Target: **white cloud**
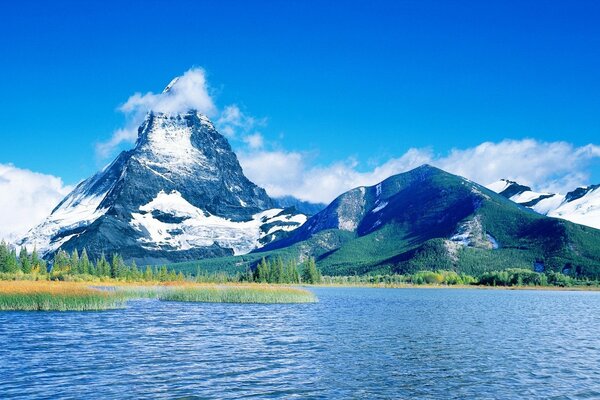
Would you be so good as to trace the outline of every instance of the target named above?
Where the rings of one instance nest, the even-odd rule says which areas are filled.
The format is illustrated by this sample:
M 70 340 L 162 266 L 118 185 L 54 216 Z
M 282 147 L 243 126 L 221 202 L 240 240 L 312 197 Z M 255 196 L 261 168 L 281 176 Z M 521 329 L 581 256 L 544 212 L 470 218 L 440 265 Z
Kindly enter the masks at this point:
M 179 77 L 175 78 L 162 93 L 156 94 L 149 92 L 145 94 L 136 93 L 129 98 L 119 109 L 125 113 L 140 113 L 144 114 L 151 110 L 156 112 L 169 113 L 181 113 L 193 109 L 209 116 L 215 115 L 216 109 L 207 84 L 205 71 L 200 68 L 192 68 Z
M 587 168 L 591 160 L 600 157 L 600 146 L 590 144 L 579 148 L 567 142 L 542 142 L 531 139 L 523 140 L 505 140 L 497 143 L 486 142 L 472 148 L 451 150 L 447 155 L 436 156 L 431 149 L 410 149 L 400 157 L 391 159 L 369 171 L 359 171 L 357 163 L 351 160 L 333 163 L 325 166 L 311 166 L 310 156 L 299 152 L 271 151 L 259 151 L 240 153 L 240 161 L 248 177 L 256 183 L 262 186 L 273 196 L 292 195 L 303 200 L 328 203 L 338 195 L 354 187 L 375 184 L 392 175 L 407 171 L 425 163 L 431 164 L 452 173 L 463 176 L 485 185 L 502 178 L 512 179 L 537 189 L 563 193 L 588 183 L 589 175 Z
M 532 139 L 522 140 L 504 140 L 498 143 L 486 142 L 472 148 L 462 150 L 454 149 L 448 155 L 437 160 L 433 160 L 433 164 L 452 173 L 458 174 L 485 185 L 502 178 L 507 178 L 540 190 L 556 192 L 565 192 L 587 183 L 589 176 L 587 168 L 591 160 L 600 157 L 600 146 L 592 145 L 577 147 L 570 143 L 564 142 L 543 142 Z
M 252 149 L 259 149 L 263 147 L 264 143 L 264 139 L 261 133 L 257 132 L 254 132 L 256 133 L 250 135 L 246 135 L 243 139 L 244 142 Z
M 30 229 L 44 220 L 58 203 L 71 191 L 72 187 L 64 185 L 62 179 L 54 176 L 34 172 L 16 167 L 10 164 L 0 164 L 0 204 L 0 239 L 11 241 L 21 237 Z
M 231 140 L 238 140 L 241 133 L 247 135 L 241 138 L 242 140 L 251 146 L 258 144 L 258 135 L 262 136 L 257 132 L 252 135 L 248 135 L 252 130 L 258 126 L 266 126 L 266 118 L 258 119 L 245 113 L 237 105 L 233 104 L 224 108 L 216 122 L 216 126 L 219 131 Z M 253 142 L 251 136 L 255 136 Z M 260 147 L 262 146 L 262 142 L 260 142 Z
M 145 94 L 137 93 L 133 94 L 124 104 L 119 107 L 119 111 L 123 112 L 127 118 L 127 122 L 124 128 L 116 130 L 108 141 L 96 144 L 96 150 L 98 155 L 102 158 L 106 158 L 122 143 L 133 143 L 137 138 L 139 125 L 143 122 L 146 114 L 150 111 L 169 113 L 182 113 L 192 109 L 211 117 L 217 115 L 217 109 L 213 101 L 207 81 L 205 71 L 200 68 L 192 68 L 179 77 L 175 78 L 165 89 L 162 93 L 157 94 L 150 92 Z

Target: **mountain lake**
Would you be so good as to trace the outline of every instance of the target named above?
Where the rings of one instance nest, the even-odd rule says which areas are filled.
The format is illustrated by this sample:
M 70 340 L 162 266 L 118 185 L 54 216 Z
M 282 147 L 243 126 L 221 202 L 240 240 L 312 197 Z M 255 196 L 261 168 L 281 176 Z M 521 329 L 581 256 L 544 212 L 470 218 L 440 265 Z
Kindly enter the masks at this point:
M 317 294 L 320 302 L 312 304 L 269 305 L 180 303 L 151 300 L 130 301 L 125 309 L 97 312 L 0 312 L 0 397 L 4 399 L 80 399 L 103 398 L 136 399 L 144 398 L 227 399 L 231 398 L 372 399 L 436 398 L 453 399 L 528 398 L 585 399 L 600 398 L 600 292 L 528 290 L 324 288 L 309 288 Z

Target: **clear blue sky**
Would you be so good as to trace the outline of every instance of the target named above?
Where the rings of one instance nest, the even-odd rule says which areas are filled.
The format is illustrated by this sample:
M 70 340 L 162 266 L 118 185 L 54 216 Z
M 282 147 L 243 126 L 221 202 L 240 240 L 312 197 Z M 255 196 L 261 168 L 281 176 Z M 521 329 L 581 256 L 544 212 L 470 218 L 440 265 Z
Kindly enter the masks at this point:
M 171 1 L 34 1 L 4 2 L 0 18 L 0 136 L 0 163 L 12 163 L 19 167 L 56 175 L 70 184 L 88 176 L 107 161 L 96 159 L 94 144 L 107 139 L 125 118 L 114 110 L 136 91 L 159 91 L 173 77 L 195 66 L 205 68 L 219 106 L 238 103 L 254 116 L 269 118 L 263 134 L 274 140 L 282 134 L 281 145 L 290 150 L 318 150 L 320 163 L 355 157 L 366 167 L 403 153 L 410 147 L 432 147 L 438 152 L 473 146 L 487 140 L 531 138 L 547 141 L 565 140 L 578 145 L 600 142 L 600 2 L 513 1 L 481 2 L 441 1 L 339 2 L 313 1 L 229 2 Z M 600 182 L 599 166 L 595 165 L 592 178 Z

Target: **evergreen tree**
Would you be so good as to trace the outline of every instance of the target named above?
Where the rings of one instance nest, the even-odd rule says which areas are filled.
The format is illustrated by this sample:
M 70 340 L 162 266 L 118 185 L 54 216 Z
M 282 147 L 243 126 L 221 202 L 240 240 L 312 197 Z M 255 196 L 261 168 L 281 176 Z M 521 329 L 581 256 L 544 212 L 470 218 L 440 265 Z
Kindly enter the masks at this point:
M 79 255 L 77 249 L 74 249 L 72 253 L 71 252 L 70 265 L 70 270 L 72 273 L 76 273 L 78 274 L 82 272 L 79 269 L 80 265 L 79 260 Z
M 79 265 L 78 269 L 81 274 L 90 274 L 90 263 L 86 249 L 84 248 L 82 252 L 81 256 L 79 259 Z
M 19 257 L 19 261 L 21 266 L 21 270 L 26 274 L 30 274 L 32 271 L 31 259 L 30 258 L 26 248 L 23 245 L 20 250 Z
M 8 272 L 8 260 L 10 253 L 9 247 L 8 246 L 4 240 L 0 244 L 0 272 Z
M 167 269 L 165 265 L 162 265 L 158 272 L 158 280 L 162 282 L 167 281 L 168 279 L 168 273 Z
M 100 260 L 98 260 L 96 265 L 97 273 L 98 276 L 106 276 L 106 277 L 110 276 L 110 266 L 106 259 L 104 254 L 102 252 Z
M 34 249 L 31 254 L 31 262 L 32 270 L 37 271 L 38 274 L 45 274 L 47 273 L 46 264 L 44 260 L 40 259 L 36 249 L 34 246 Z
M 130 276 L 132 280 L 136 281 L 140 279 L 141 275 L 136 263 L 135 260 L 133 260 L 130 269 Z
M 144 275 L 144 280 L 147 281 L 152 281 L 154 275 L 151 267 L 148 265 L 145 270 Z
M 317 268 L 314 258 L 310 257 L 304 264 L 302 274 L 302 283 L 310 283 L 312 284 L 321 282 L 321 277 L 320 273 Z
M 293 260 L 289 260 L 285 265 L 284 280 L 285 283 L 299 283 L 299 276 L 296 264 Z
M 123 277 L 125 274 L 125 266 L 123 260 L 120 255 L 116 254 L 113 254 L 112 261 L 110 265 L 110 277 L 115 279 Z
M 21 269 L 15 249 L 12 249 L 9 254 L 7 269 L 7 272 L 12 273 L 16 273 L 21 271 Z
M 271 278 L 270 282 L 273 283 L 282 283 L 284 278 L 283 276 L 284 274 L 283 269 L 283 262 L 282 260 L 279 256 L 278 259 L 272 263 L 271 268 Z
M 55 254 L 52 267 L 52 272 L 68 272 L 69 270 L 70 258 L 67 253 L 63 250 L 60 250 Z
M 264 283 L 268 282 L 270 269 L 267 263 L 265 258 L 263 257 L 261 261 L 257 266 L 254 272 L 254 281 L 257 282 Z

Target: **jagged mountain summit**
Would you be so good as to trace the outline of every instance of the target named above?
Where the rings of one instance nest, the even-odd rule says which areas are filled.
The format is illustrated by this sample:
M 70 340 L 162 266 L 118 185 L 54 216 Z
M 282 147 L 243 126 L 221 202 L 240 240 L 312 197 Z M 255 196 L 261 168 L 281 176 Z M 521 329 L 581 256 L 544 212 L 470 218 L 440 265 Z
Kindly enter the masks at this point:
M 139 263 L 161 263 L 246 253 L 301 225 L 307 218 L 292 209 L 278 208 L 266 192 L 245 177 L 236 156 L 225 137 L 219 134 L 209 119 L 195 111 L 179 114 L 149 113 L 138 131 L 138 139 L 134 149 L 123 152 L 105 169 L 81 183 L 58 205 L 44 222 L 30 231 L 20 244 L 30 248 L 35 247 L 48 256 L 60 248 L 68 251 L 85 248 L 92 257 L 119 252 L 126 260 L 135 260 Z
M 560 218 L 584 225 L 600 229 L 600 185 L 595 185 L 584 187 L 580 187 L 564 195 L 555 193 L 542 193 L 533 191 L 530 187 L 522 185 L 514 181 L 502 179 L 487 186 L 488 188 L 520 205 L 530 208 L 538 213 L 552 217 Z
M 600 276 L 600 230 L 541 215 L 518 205 L 504 197 L 474 182 L 425 164 L 411 171 L 393 176 L 374 186 L 356 188 L 344 193 L 286 237 L 270 243 L 256 251 L 257 256 L 289 256 L 303 258 L 314 256 L 324 275 L 349 275 L 379 272 L 384 273 L 409 273 L 425 269 L 450 269 L 471 274 L 514 267 L 532 269 L 535 264 L 549 270 L 571 271 L 590 277 Z

